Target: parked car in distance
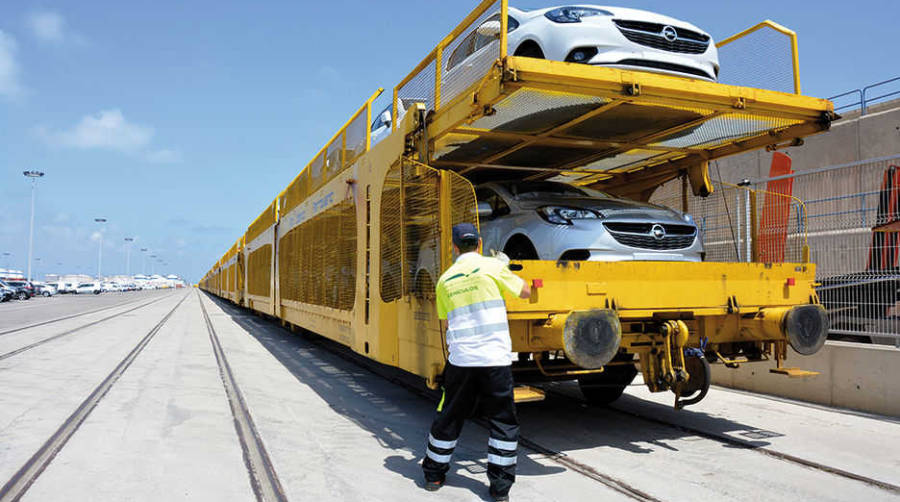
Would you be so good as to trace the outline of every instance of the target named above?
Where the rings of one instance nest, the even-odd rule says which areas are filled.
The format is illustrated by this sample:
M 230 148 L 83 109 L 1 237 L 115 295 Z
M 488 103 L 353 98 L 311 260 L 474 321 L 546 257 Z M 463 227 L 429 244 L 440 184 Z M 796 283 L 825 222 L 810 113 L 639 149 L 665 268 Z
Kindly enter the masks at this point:
M 0 302 L 5 302 L 10 300 L 16 297 L 17 291 L 13 288 L 5 283 L 4 281 L 0 280 Z
M 82 283 L 75 288 L 74 293 L 79 294 L 101 294 L 101 288 L 98 283 Z
M 501 181 L 477 185 L 476 192 L 485 255 L 492 250 L 503 251 L 512 259 L 531 259 L 573 261 L 701 261 L 703 246 L 696 226 L 691 216 L 666 207 L 616 197 L 588 188 L 550 181 Z
M 52 283 L 34 283 L 36 292 L 38 294 L 45 297 L 49 297 L 57 294 L 58 290 L 56 286 Z
M 28 299 L 34 296 L 34 289 L 32 285 L 26 281 L 20 280 L 7 280 L 6 283 L 14 288 L 18 289 L 17 298 L 23 300 Z

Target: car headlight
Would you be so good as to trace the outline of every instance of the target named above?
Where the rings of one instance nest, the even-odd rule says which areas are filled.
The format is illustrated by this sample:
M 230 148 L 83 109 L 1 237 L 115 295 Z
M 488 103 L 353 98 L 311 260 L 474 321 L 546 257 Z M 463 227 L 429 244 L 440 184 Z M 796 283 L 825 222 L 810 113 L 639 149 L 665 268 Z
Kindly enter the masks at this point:
M 611 12 L 600 9 L 585 7 L 566 6 L 554 9 L 545 13 L 545 17 L 556 23 L 579 23 L 583 17 L 598 16 L 613 16 Z
M 684 220 L 685 221 L 692 224 L 694 223 L 694 219 L 692 215 L 688 213 L 685 213 L 682 215 Z
M 551 224 L 564 225 L 572 225 L 574 220 L 597 219 L 601 219 L 603 215 L 598 212 L 588 209 L 563 206 L 543 206 L 537 209 L 538 214 L 545 220 Z

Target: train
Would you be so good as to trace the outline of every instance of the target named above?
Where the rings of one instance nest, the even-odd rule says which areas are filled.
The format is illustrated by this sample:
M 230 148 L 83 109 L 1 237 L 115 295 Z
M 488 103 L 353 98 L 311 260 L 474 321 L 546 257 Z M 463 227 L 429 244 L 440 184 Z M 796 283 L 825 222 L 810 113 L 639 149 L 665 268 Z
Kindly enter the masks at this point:
M 439 386 L 448 351 L 435 308 L 434 282 L 453 260 L 449 229 L 458 222 L 480 223 L 473 182 L 502 178 L 557 179 L 644 201 L 663 183 L 681 180 L 683 206 L 718 192 L 709 175 L 709 161 L 746 150 L 797 146 L 803 137 L 827 130 L 835 115 L 832 102 L 798 94 L 696 80 L 677 76 L 506 55 L 505 27 L 481 50 L 466 74 L 443 72 L 447 57 L 485 22 L 506 16 L 507 0 L 482 2 L 392 90 L 388 136 L 373 143 L 373 104 L 384 90 L 372 94 L 281 193 L 276 196 L 197 283 L 202 290 L 247 309 L 335 341 L 368 358 L 419 375 L 430 388 Z M 771 371 L 788 376 L 811 376 L 815 373 L 784 365 L 790 352 L 811 355 L 823 345 L 829 323 L 815 290 L 815 272 L 800 228 L 793 237 L 804 246 L 800 258 L 789 262 L 620 262 L 513 260 L 509 267 L 534 286 L 531 299 L 507 298 L 518 399 L 541 398 L 536 382 L 577 380 L 587 401 L 603 405 L 618 398 L 639 372 L 651 392 L 672 391 L 676 409 L 702 400 L 710 384 L 710 364 L 737 365 L 775 361 Z M 604 116 L 631 129 L 626 138 L 596 120 Z M 781 27 L 764 23 L 744 34 L 770 29 L 796 37 Z M 756 227 L 745 230 L 747 246 L 757 246 Z

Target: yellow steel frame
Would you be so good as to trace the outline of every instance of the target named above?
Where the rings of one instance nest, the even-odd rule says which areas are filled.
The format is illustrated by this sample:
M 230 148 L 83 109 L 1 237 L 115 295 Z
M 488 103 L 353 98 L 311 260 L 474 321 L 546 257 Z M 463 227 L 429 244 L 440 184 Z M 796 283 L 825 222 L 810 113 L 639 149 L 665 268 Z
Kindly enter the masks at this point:
M 800 95 L 801 91 L 799 72 L 798 41 L 796 32 L 785 27 L 771 20 L 765 20 L 757 24 L 725 39 L 720 41 L 716 45 L 718 49 L 763 28 L 769 28 L 785 35 L 789 38 L 791 46 L 791 54 L 793 74 L 794 93 Z

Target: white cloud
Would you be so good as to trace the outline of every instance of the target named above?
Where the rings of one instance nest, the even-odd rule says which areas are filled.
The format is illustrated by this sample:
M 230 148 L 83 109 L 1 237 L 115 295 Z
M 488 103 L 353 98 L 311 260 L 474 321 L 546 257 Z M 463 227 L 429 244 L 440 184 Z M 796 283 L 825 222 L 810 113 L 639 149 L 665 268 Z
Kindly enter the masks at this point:
M 80 122 L 70 129 L 56 132 L 50 131 L 43 127 L 37 128 L 37 133 L 49 143 L 54 145 L 85 149 L 103 149 L 137 153 L 149 145 L 154 135 L 153 127 L 128 122 L 119 109 L 103 110 L 96 114 L 83 117 Z
M 73 42 L 80 43 L 84 42 L 82 37 L 67 28 L 65 19 L 62 15 L 54 11 L 44 10 L 42 11 L 35 11 L 29 14 L 26 20 L 28 27 L 36 38 L 43 42 L 58 44 L 65 42 Z
M 16 58 L 17 45 L 14 38 L 0 30 L 0 96 L 8 98 L 15 98 L 21 95 L 25 91 L 19 81 L 19 67 Z
M 182 154 L 178 150 L 168 149 L 161 149 L 147 153 L 146 157 L 149 162 L 159 164 L 172 164 L 181 163 L 183 160 Z

